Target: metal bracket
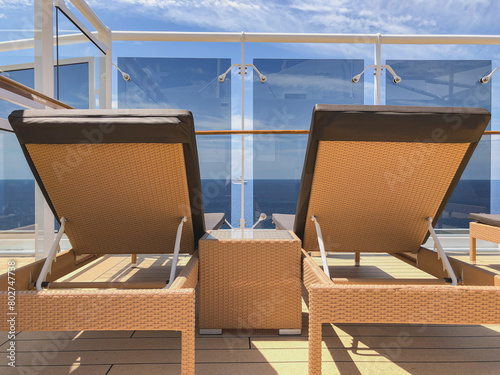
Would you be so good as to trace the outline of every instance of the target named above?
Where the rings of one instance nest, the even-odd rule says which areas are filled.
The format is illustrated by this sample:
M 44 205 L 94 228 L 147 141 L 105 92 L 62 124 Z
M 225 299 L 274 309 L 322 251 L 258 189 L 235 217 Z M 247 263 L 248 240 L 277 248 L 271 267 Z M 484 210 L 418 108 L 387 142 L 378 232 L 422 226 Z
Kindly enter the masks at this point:
M 443 270 L 445 270 L 452 281 L 452 285 L 455 286 L 459 283 L 444 250 L 432 226 L 432 219 L 433 218 L 429 217 L 426 219 L 428 223 L 429 231 L 434 241 L 435 246 L 437 249 L 438 260 L 439 258 L 443 264 Z
M 368 68 L 374 68 L 375 72 L 374 74 L 377 74 L 379 67 L 376 65 L 371 65 L 367 66 L 362 72 L 352 78 L 351 80 L 353 83 L 357 83 Z M 401 82 L 401 77 L 399 77 L 389 65 L 380 65 L 380 69 L 385 68 L 390 72 L 393 77 L 393 82 L 396 84 L 400 82 Z
M 61 220 L 61 226 L 45 261 L 39 276 L 36 283 L 36 287 L 38 291 L 42 291 L 43 289 L 42 283 L 44 282 L 47 275 L 51 270 L 52 264 L 56 257 L 59 244 L 61 238 L 64 233 L 65 229 L 65 224 L 67 220 L 63 217 Z
M 171 268 L 170 277 L 168 283 L 163 289 L 168 289 L 173 282 L 175 278 L 176 269 L 177 267 L 178 259 L 180 248 L 180 243 L 182 235 L 182 231 L 184 223 L 187 221 L 187 217 L 185 215 L 181 220 L 181 221 L 178 227 L 176 237 L 173 256 L 172 264 Z
M 326 256 L 326 253 L 322 236 L 321 229 L 316 216 L 312 215 L 311 219 L 315 224 L 316 232 L 322 260 L 324 274 L 325 273 L 329 279 L 330 277 Z
M 242 73 L 242 64 L 232 64 L 224 73 L 218 76 L 218 81 L 222 83 L 223 82 L 225 81 L 226 76 L 234 67 L 238 67 L 240 70 L 239 74 L 241 75 Z M 246 68 L 248 67 L 252 67 L 256 72 L 259 76 L 260 81 L 264 84 L 267 80 L 267 77 L 260 72 L 255 66 L 254 64 L 244 64 L 243 66 L 244 70 L 244 74 L 242 75 L 246 75 Z
M 257 221 L 251 228 L 252 229 L 254 229 L 260 222 L 265 220 L 267 219 L 267 215 L 265 213 L 261 213 L 258 220 Z

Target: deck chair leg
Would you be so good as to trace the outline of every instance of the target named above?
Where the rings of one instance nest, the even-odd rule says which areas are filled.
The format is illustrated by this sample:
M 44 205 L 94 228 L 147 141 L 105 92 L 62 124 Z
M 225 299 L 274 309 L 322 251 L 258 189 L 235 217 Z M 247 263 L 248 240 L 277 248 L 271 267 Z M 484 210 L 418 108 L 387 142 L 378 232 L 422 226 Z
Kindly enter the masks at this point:
M 176 240 L 175 241 L 173 257 L 171 269 L 170 276 L 168 283 L 164 289 L 168 289 L 173 282 L 175 278 L 176 269 L 178 261 L 178 259 L 180 248 L 180 243 L 182 235 L 183 224 L 187 221 L 187 217 L 184 216 L 181 220 L 180 224 L 179 224 L 176 236 Z
M 309 334 L 308 363 L 308 375 L 321 375 L 322 369 L 322 323 L 311 322 L 310 319 L 309 324 Z M 311 316 L 309 318 L 311 319 Z
M 355 266 L 359 267 L 360 265 L 360 254 L 361 253 L 357 252 L 355 254 Z
M 136 268 L 137 266 L 137 254 L 131 254 L 131 266 L 132 268 Z
M 182 331 L 181 336 L 181 371 L 182 375 L 195 375 L 195 332 L 194 328 Z
M 36 288 L 39 292 L 43 290 L 43 284 L 46 278 L 47 274 L 51 272 L 51 268 L 52 264 L 56 257 L 59 248 L 59 243 L 65 231 L 65 226 L 66 220 L 64 217 L 60 219 L 61 225 L 57 235 L 49 252 L 47 256 L 43 266 L 36 283 Z
M 470 239 L 470 249 L 469 253 L 470 257 L 470 260 L 472 264 L 476 264 L 476 238 L 471 236 Z

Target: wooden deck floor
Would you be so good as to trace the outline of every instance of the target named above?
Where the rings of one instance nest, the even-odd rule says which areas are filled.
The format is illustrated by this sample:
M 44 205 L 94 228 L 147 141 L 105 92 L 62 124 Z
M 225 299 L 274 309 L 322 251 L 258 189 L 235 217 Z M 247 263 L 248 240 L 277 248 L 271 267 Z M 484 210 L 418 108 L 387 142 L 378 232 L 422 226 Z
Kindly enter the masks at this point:
M 500 325 L 484 326 L 360 325 L 323 325 L 323 374 L 500 374 Z M 1 333 L 0 374 L 90 374 L 94 375 L 161 374 L 176 374 L 180 372 L 180 337 L 178 333 L 165 331 L 86 331 L 82 332 L 20 332 L 17 336 L 17 369 L 6 367 L 6 333 Z M 304 327 L 301 337 L 279 337 L 276 331 L 255 330 L 251 331 L 224 331 L 222 336 L 196 336 L 196 374 L 266 375 L 283 374 L 307 374 L 307 307 L 303 304 Z M 155 256 L 139 257 L 139 269 L 129 269 L 130 257 L 106 256 L 66 277 L 65 281 L 121 281 L 129 279 L 141 280 L 153 278 L 164 279 L 171 258 Z M 430 276 L 388 255 L 362 255 L 360 267 L 354 267 L 353 254 L 329 256 L 330 272 L 337 277 L 394 277 L 429 278 Z M 484 251 L 478 253 L 478 264 L 500 273 L 500 251 Z M 468 254 L 457 252 L 454 256 L 466 259 Z

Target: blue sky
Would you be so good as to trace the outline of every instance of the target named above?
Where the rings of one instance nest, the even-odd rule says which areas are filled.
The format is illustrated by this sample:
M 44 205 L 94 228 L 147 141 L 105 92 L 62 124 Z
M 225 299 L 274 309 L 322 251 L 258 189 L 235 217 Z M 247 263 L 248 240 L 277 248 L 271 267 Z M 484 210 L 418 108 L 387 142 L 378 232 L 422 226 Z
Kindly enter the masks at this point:
M 432 1 L 416 0 L 409 2 L 397 0 L 331 0 L 327 1 L 309 0 L 277 1 L 255 0 L 250 1 L 208 0 L 87 0 L 90 5 L 105 24 L 113 30 L 142 31 L 200 31 L 241 32 L 341 33 L 424 34 L 460 34 L 491 35 L 500 34 L 500 1 L 490 0 L 450 0 Z M 239 63 L 240 47 L 237 43 L 228 44 L 214 43 L 190 43 L 114 42 L 113 47 L 113 58 L 116 62 L 118 57 L 215 57 L 230 58 Z M 373 45 L 277 44 L 246 44 L 246 61 L 251 63 L 254 58 L 329 58 L 364 59 L 365 66 L 373 62 Z M 431 59 L 468 60 L 479 59 L 492 60 L 493 67 L 500 65 L 500 46 L 434 45 L 387 45 L 382 48 L 383 61 L 391 59 Z M 33 37 L 33 0 L 0 0 L 0 41 L 5 40 L 29 38 Z M 62 57 L 97 56 L 95 48 L 90 43 L 61 49 Z M 493 129 L 500 129 L 500 110 L 497 105 L 500 86 L 500 71 L 490 83 L 493 91 L 492 111 L 494 116 Z M 0 65 L 33 61 L 33 50 L 16 53 L 0 53 Z M 233 74 L 232 85 L 233 122 L 238 124 L 240 111 L 237 103 L 241 100 L 237 83 L 237 76 Z M 365 77 L 365 104 L 373 103 L 373 79 L 370 70 Z M 494 139 L 492 161 L 493 166 L 500 164 L 500 142 Z M 251 126 L 252 103 L 248 99 L 247 124 Z M 492 178 L 500 180 L 500 168 L 492 168 Z M 72 32 L 71 24 L 62 22 L 63 32 Z M 116 82 L 114 78 L 114 101 L 116 104 Z M 251 171 L 253 161 L 248 159 L 248 166 Z M 233 146 L 234 151 L 239 148 L 236 140 Z M 251 76 L 246 81 L 251 89 Z M 238 159 L 237 152 L 233 156 L 233 161 Z M 386 88 L 383 80 L 382 93 Z
M 498 33 L 500 28 L 497 17 L 500 5 L 497 1 L 483 0 L 453 0 L 431 1 L 416 0 L 409 2 L 394 0 L 374 0 L 370 1 L 348 0 L 271 1 L 261 0 L 244 1 L 192 0 L 182 1 L 170 0 L 90 0 L 89 2 L 106 24 L 115 29 L 162 30 L 238 31 L 283 32 L 384 33 L 438 33 L 491 34 Z

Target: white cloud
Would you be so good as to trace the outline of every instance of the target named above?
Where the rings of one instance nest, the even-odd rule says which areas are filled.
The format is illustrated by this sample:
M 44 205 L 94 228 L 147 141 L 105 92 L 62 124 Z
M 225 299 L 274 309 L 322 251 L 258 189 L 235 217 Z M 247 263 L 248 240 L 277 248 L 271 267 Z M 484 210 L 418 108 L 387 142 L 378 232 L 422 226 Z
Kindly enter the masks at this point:
M 33 0 L 0 0 L 0 8 L 3 9 L 14 9 L 26 7 L 33 7 Z
M 302 0 L 272 1 L 261 0 L 245 1 L 217 0 L 109 0 L 105 1 L 91 0 L 90 4 L 95 10 L 103 9 L 110 10 L 115 15 L 120 13 L 130 15 L 130 11 L 147 17 L 189 27 L 198 27 L 216 31 L 296 32 L 343 33 L 453 33 L 458 34 L 497 33 L 500 28 L 495 17 L 500 11 L 500 3 L 487 0 L 445 0 L 439 1 L 417 0 L 406 2 L 398 0 L 373 0 L 369 2 L 358 0 L 310 0 L 306 2 Z

